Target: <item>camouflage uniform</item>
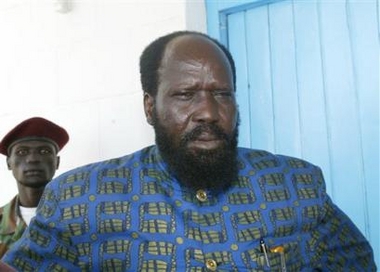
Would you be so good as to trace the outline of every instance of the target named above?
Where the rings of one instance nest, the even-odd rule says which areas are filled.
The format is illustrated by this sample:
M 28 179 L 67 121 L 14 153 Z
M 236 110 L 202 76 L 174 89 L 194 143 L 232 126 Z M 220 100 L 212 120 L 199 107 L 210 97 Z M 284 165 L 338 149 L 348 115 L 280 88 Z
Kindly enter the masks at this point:
M 15 196 L 9 203 L 4 206 L 0 208 L 0 259 L 10 247 L 12 245 L 20 238 L 27 226 L 20 214 L 18 202 L 18 196 Z

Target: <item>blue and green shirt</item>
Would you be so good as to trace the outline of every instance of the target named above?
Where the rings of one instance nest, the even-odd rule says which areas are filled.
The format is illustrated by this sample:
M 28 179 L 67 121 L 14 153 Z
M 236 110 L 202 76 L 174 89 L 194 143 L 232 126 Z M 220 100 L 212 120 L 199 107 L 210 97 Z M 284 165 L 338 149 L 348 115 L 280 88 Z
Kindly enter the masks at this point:
M 239 176 L 230 189 L 222 194 L 214 195 L 205 188 L 196 192 L 182 188 L 174 177 L 167 171 L 167 166 L 160 156 L 156 146 L 151 146 L 130 155 L 77 168 L 61 175 L 47 185 L 36 214 L 25 234 L 4 257 L 4 261 L 21 271 L 216 271 L 279 271 L 285 265 L 287 271 L 376 271 L 371 247 L 365 238 L 351 221 L 330 199 L 326 193 L 324 179 L 319 168 L 303 160 L 269 153 L 265 151 L 238 148 Z

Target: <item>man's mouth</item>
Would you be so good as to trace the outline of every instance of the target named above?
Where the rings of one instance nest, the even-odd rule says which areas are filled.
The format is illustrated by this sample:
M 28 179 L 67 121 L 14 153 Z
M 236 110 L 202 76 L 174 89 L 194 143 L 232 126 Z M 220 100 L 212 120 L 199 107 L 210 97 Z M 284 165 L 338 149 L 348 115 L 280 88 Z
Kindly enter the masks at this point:
M 214 134 L 216 133 L 208 132 L 203 132 L 199 134 L 194 140 L 195 141 L 212 141 L 221 140 L 219 139 L 221 138 Z
M 188 147 L 192 148 L 203 149 L 207 149 L 209 150 L 217 148 L 222 144 L 224 140 L 219 137 L 215 134 L 211 132 L 202 132 L 196 137 L 190 141 L 188 143 Z
M 44 172 L 43 170 L 35 169 L 30 169 L 32 170 L 28 170 L 24 171 L 24 174 L 27 176 L 33 176 L 40 175 Z

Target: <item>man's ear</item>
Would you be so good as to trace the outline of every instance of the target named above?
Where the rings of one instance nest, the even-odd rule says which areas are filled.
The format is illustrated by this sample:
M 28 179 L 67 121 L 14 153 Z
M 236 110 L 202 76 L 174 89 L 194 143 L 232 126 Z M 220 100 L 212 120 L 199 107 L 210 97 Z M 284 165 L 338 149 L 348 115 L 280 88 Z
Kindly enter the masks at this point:
M 154 101 L 154 98 L 149 94 L 146 91 L 144 94 L 144 109 L 146 117 L 147 122 L 151 125 L 153 125 L 154 124 L 153 119 Z
M 7 155 L 6 161 L 8 170 L 11 170 L 11 167 L 9 162 L 9 158 Z
M 59 167 L 60 163 L 60 156 L 57 156 L 56 169 L 56 171 Z

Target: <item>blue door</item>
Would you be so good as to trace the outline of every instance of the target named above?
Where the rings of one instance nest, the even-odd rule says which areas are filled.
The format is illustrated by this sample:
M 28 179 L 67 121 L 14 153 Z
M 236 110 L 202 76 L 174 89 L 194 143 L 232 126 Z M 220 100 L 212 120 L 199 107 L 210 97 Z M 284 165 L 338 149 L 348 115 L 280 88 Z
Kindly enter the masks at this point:
M 294 0 L 276 1 L 220 1 L 206 0 L 208 31 L 210 35 L 220 40 L 229 48 L 235 59 L 237 68 L 237 94 L 241 118 L 239 145 L 303 158 L 320 166 L 324 173 L 328 192 L 338 206 L 348 214 L 370 241 L 375 251 L 376 261 L 380 266 L 379 209 L 379 40 L 378 4 L 376 0 L 359 1 L 355 0 L 317 1 Z

